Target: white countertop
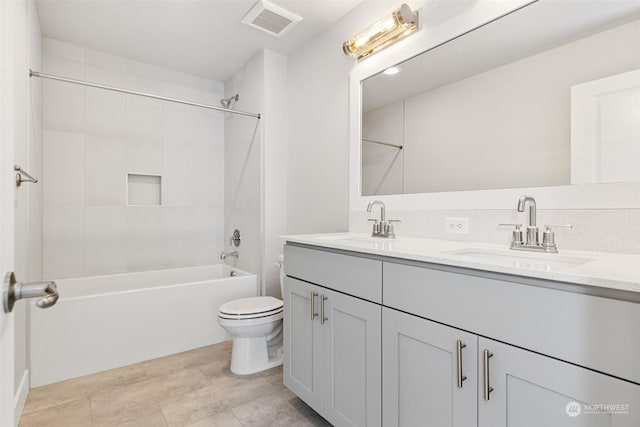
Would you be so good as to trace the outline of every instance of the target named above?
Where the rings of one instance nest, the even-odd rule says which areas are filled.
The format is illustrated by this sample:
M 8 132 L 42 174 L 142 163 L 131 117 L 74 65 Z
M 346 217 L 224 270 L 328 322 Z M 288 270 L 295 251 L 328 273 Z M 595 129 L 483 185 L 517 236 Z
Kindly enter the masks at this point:
M 472 242 L 461 242 L 418 238 L 398 237 L 394 239 L 372 238 L 367 234 L 347 233 L 282 236 L 286 241 L 323 247 L 396 258 L 523 276 L 640 293 L 640 255 L 565 250 L 559 249 L 559 253 L 553 254 L 509 250 L 508 245 L 502 245 Z

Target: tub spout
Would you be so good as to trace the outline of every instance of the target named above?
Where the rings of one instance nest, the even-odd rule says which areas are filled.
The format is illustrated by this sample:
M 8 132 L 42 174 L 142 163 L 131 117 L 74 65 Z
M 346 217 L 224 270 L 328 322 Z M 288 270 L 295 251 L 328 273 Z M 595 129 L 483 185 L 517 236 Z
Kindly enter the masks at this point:
M 221 252 L 220 257 L 221 260 L 225 260 L 228 256 L 229 257 L 237 259 L 239 258 L 239 254 L 238 251 L 228 252 L 223 252 L 225 251 Z

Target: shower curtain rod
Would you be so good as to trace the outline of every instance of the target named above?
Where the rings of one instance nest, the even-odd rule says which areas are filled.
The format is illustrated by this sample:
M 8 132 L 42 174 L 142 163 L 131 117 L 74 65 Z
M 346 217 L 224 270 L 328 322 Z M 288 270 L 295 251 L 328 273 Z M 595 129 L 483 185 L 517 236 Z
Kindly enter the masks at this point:
M 204 104 L 172 98 L 160 96 L 142 92 L 135 91 L 109 86 L 58 76 L 52 75 L 31 70 L 29 70 L 29 76 L 50 79 L 75 84 L 124 93 L 161 100 L 198 107 L 219 111 L 242 115 L 260 119 L 262 114 L 248 112 L 220 107 Z

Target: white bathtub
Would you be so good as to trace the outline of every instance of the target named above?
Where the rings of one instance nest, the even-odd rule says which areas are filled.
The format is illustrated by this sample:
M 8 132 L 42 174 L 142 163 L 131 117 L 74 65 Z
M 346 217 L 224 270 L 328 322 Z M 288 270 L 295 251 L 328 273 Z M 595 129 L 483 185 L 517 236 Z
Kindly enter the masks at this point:
M 230 337 L 217 323 L 217 310 L 220 305 L 234 299 L 257 295 L 257 276 L 234 269 L 236 276 L 230 277 L 231 269 L 223 265 L 207 266 L 56 280 L 60 297 L 56 305 L 47 309 L 38 309 L 32 301 L 30 334 L 31 344 L 31 386 L 35 387 L 175 353 L 223 341 Z

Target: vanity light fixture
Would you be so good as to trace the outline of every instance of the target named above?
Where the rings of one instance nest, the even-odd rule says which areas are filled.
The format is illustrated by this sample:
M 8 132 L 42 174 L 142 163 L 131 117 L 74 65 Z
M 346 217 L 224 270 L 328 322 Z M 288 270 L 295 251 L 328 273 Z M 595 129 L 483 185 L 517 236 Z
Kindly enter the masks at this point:
M 389 16 L 383 18 L 374 23 L 367 28 L 343 43 L 343 50 L 346 55 L 360 59 L 362 59 L 406 37 L 416 31 L 418 27 L 418 13 L 411 10 L 407 4 L 403 4 Z
M 394 75 L 398 74 L 401 71 L 400 68 L 393 66 L 388 68 L 383 71 L 383 74 L 391 76 Z

